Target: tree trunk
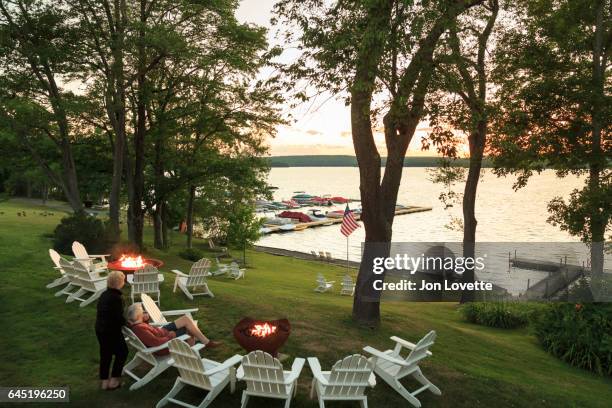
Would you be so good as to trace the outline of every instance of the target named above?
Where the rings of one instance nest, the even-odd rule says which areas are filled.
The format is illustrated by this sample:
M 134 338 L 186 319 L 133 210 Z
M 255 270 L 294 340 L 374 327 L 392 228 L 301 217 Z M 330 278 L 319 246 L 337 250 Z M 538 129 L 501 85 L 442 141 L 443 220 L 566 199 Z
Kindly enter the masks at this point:
M 187 229 L 186 233 L 187 237 L 187 248 L 190 249 L 192 248 L 193 230 L 193 220 L 194 204 L 196 188 L 193 184 L 189 188 L 189 194 L 187 212 L 187 219 L 186 221 L 187 225 Z
M 164 249 L 163 233 L 162 229 L 163 223 L 163 202 L 159 201 L 155 205 L 155 210 L 153 215 L 154 237 L 154 247 L 157 249 Z
M 463 255 L 464 259 L 475 258 L 475 249 L 477 220 L 475 214 L 475 205 L 477 193 L 477 189 L 480 177 L 484 148 L 486 141 L 486 121 L 479 121 L 476 131 L 469 136 L 469 142 L 470 156 L 468 176 L 465 185 L 463 199 L 463 217 L 464 221 L 463 242 Z M 475 278 L 474 268 L 472 267 L 465 270 L 462 277 L 462 282 L 468 283 L 474 282 Z M 461 303 L 470 302 L 475 301 L 475 295 L 474 291 L 464 290 L 461 295 Z
M 110 238 L 116 242 L 120 241 L 120 200 L 122 179 L 124 171 L 124 159 L 126 155 L 126 103 L 124 69 L 124 37 L 127 13 L 125 0 L 114 0 L 114 19 L 116 27 L 111 44 L 113 59 L 110 76 L 107 80 L 106 109 L 115 134 L 113 157 L 113 168 L 111 186 L 109 197 Z
M 168 203 L 164 201 L 162 209 L 162 234 L 163 248 L 165 249 L 169 249 L 170 245 L 168 238 Z

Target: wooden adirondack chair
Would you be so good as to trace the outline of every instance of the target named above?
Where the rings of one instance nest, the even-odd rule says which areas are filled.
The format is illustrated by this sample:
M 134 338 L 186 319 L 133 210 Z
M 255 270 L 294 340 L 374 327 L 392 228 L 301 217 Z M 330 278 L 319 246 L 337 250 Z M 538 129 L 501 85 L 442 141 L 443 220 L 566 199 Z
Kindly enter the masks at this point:
M 246 382 L 247 388 L 243 391 L 241 408 L 245 408 L 248 402 L 249 396 L 255 396 L 279 399 L 285 400 L 284 408 L 289 408 L 291 399 L 297 391 L 297 380 L 304 365 L 305 361 L 303 358 L 296 358 L 293 363 L 291 371 L 283 371 L 283 367 L 279 360 L 273 357 L 269 354 L 260 350 L 256 350 L 242 357 L 242 363 L 237 372 L 237 378 Z
M 76 260 L 80 261 L 84 265 L 89 268 L 97 272 L 101 272 L 107 270 L 107 262 L 106 257 L 110 256 L 109 254 L 97 255 L 89 255 L 84 245 L 77 241 L 74 241 L 72 245 L 72 250 Z
M 56 298 L 57 297 L 65 295 L 69 296 L 76 292 L 80 287 L 79 281 L 73 268 L 72 269 L 72 264 L 73 263 L 62 257 L 60 257 L 59 261 L 59 265 L 62 269 L 69 282 L 67 286 L 55 293 Z
M 332 256 L 330 252 L 325 252 L 325 257 L 327 261 L 331 262 L 333 260 Z
M 131 282 L 131 299 L 133 304 L 136 300 L 135 299 L 138 295 L 147 294 L 151 294 L 155 295 L 155 302 L 160 305 L 159 272 L 156 267 L 148 264 L 145 264 L 143 268 L 135 270 L 133 274 L 133 278 Z
M 317 276 L 316 283 L 317 281 L 317 286 L 314 290 L 314 291 L 322 293 L 327 291 L 333 288 L 333 283 L 334 285 L 335 281 L 326 281 L 323 275 L 319 273 Z
M 353 296 L 354 294 L 355 288 L 355 284 L 353 280 L 350 275 L 345 275 L 342 281 L 342 285 L 340 294 L 342 295 Z
M 154 301 L 151 297 L 144 293 L 141 296 L 142 304 L 145 310 L 148 314 L 150 318 L 149 324 L 153 325 L 158 326 L 164 325 L 169 323 L 165 316 L 182 316 L 186 315 L 193 320 L 192 313 L 198 312 L 198 308 L 186 309 L 180 310 L 164 311 L 162 312 Z
M 179 375 L 176 380 L 173 387 L 168 394 L 157 403 L 156 407 L 159 408 L 165 406 L 169 402 L 186 407 L 193 408 L 204 408 L 208 406 L 225 387 L 229 384 L 231 393 L 235 392 L 236 371 L 234 366 L 240 362 L 242 357 L 239 355 L 235 355 L 220 363 L 200 357 L 197 351 L 182 340 L 174 339 L 169 342 L 168 346 L 172 360 L 172 365 L 178 369 Z M 174 398 L 186 384 L 195 387 L 208 391 L 206 396 L 199 405 L 193 405 Z
M 311 387 L 310 398 L 316 393 L 318 397 L 320 408 L 324 408 L 324 400 L 355 400 L 359 401 L 362 408 L 367 408 L 367 398 L 364 393 L 366 386 L 373 387 L 377 384 L 373 370 L 373 363 L 365 357 L 361 355 L 355 354 L 338 361 L 333 366 L 331 371 L 322 371 L 319 361 L 316 357 L 312 357 L 308 358 L 308 363 L 312 371 L 314 376 Z
M 61 267 L 60 262 L 61 257 L 54 249 L 49 249 L 49 254 L 55 266 L 54 269 L 60 273 L 60 277 L 57 278 L 52 282 L 47 285 L 46 284 L 46 288 L 52 288 L 70 283 L 70 277 L 66 274 L 65 270 Z
M 76 260 L 71 264 L 61 264 L 65 270 L 72 270 L 71 281 L 81 287 L 75 292 L 70 294 L 66 300 L 66 304 L 76 300 L 80 301 L 80 307 L 84 307 L 96 300 L 107 288 L 106 277 L 99 276 L 96 272 L 92 271 L 80 262 Z M 82 296 L 88 293 L 92 294 L 87 298 L 83 298 Z
M 209 275 L 214 276 L 223 275 L 228 273 L 230 269 L 230 265 L 224 264 L 221 263 L 218 258 L 215 258 L 215 262 L 217 267 L 218 268 L 212 271 L 209 271 Z
M 178 270 L 173 270 L 171 271 L 177 275 L 175 281 L 173 292 L 176 292 L 178 286 L 191 301 L 194 296 L 203 295 L 214 297 L 214 295 L 207 285 L 207 277 L 210 264 L 210 260 L 203 258 L 193 264 L 188 275 Z M 202 288 L 201 292 L 195 292 L 198 288 Z
M 369 346 L 365 347 L 363 350 L 372 355 L 375 364 L 374 371 L 379 376 L 415 407 L 420 407 L 422 403 L 415 397 L 420 393 L 426 390 L 430 391 L 436 395 L 441 395 L 440 389 L 433 384 L 423 375 L 419 366 L 419 362 L 425 358 L 429 357 L 433 354 L 428 350 L 431 345 L 433 345 L 436 337 L 435 331 L 429 331 L 416 345 L 393 335 L 391 338 L 396 344 L 393 350 L 380 351 Z M 411 393 L 401 384 L 399 380 L 407 376 L 411 376 L 423 386 Z M 401 356 L 402 348 L 407 348 L 411 352 L 405 357 Z
M 123 374 L 127 374 L 135 380 L 135 383 L 130 386 L 131 391 L 135 390 L 145 385 L 155 378 L 171 366 L 172 360 L 170 354 L 166 355 L 158 356 L 153 353 L 168 348 L 168 342 L 156 347 L 146 347 L 138 337 L 127 327 L 123 327 L 122 332 L 125 337 L 128 344 L 137 351 L 133 358 L 123 369 Z M 139 377 L 133 370 L 142 365 L 142 363 L 148 363 L 151 367 L 144 376 Z M 193 347 L 198 350 L 204 347 L 200 342 Z M 187 340 L 190 336 L 186 334 L 176 339 Z
M 232 262 L 230 265 L 228 272 L 228 276 L 226 277 L 231 278 L 237 280 L 245 277 L 245 269 L 239 268 L 239 266 L 236 262 Z
M 211 239 L 209 239 L 208 242 L 210 250 L 221 254 L 219 256 L 223 257 L 225 256 L 229 256 L 227 247 L 219 246 L 215 245 L 214 241 Z

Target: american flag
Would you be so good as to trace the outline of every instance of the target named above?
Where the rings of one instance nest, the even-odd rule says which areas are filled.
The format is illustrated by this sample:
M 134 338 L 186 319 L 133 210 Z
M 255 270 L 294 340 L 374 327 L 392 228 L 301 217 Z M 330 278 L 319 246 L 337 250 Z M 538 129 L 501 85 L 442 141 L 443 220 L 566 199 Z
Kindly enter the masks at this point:
M 356 230 L 359 226 L 355 220 L 352 212 L 349 208 L 348 204 L 347 204 L 343 217 L 341 228 L 341 233 L 346 237 L 347 237 Z

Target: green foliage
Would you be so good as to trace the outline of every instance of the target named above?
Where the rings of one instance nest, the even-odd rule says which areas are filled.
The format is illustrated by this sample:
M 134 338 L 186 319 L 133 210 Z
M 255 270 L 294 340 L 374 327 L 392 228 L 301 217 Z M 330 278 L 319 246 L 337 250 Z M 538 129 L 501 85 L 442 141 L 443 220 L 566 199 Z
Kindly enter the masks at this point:
M 181 258 L 194 262 L 198 261 L 204 257 L 204 253 L 201 251 L 197 249 L 193 248 L 189 248 L 182 251 L 178 254 Z
M 90 253 L 99 253 L 104 252 L 107 248 L 106 236 L 104 224 L 98 219 L 89 215 L 83 211 L 64 217 L 55 229 L 53 235 L 53 248 L 61 254 L 72 254 L 72 243 L 77 240 L 84 245 Z
M 535 334 L 542 345 L 547 351 L 572 365 L 592 371 L 600 375 L 612 376 L 612 304 L 588 304 L 554 303 L 534 321 Z
M 472 323 L 491 327 L 511 329 L 524 326 L 528 324 L 532 316 L 540 309 L 540 305 L 522 303 L 504 302 L 471 302 L 462 306 L 460 310 L 466 320 Z

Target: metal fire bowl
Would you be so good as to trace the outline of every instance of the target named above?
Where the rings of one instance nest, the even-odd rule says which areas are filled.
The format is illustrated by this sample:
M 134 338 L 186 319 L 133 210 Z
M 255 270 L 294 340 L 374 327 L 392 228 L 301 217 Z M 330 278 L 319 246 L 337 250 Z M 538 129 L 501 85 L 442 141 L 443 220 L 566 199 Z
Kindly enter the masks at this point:
M 125 273 L 131 273 L 140 268 L 134 267 L 122 267 L 120 260 L 109 262 L 107 266 L 109 270 L 114 270 L 121 271 Z M 163 261 L 155 259 L 148 258 L 143 259 L 144 263 L 154 266 L 154 267 L 159 268 L 164 265 Z
M 234 336 L 239 344 L 248 352 L 256 350 L 261 350 L 267 352 L 273 356 L 277 356 L 278 349 L 284 345 L 290 335 L 291 327 L 288 319 L 283 319 L 271 321 L 255 320 L 249 317 L 245 317 L 241 321 L 237 323 L 233 330 Z M 252 336 L 247 334 L 256 324 L 264 324 L 267 323 L 277 327 L 276 332 L 265 337 Z

